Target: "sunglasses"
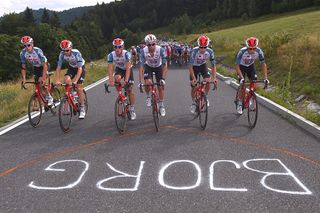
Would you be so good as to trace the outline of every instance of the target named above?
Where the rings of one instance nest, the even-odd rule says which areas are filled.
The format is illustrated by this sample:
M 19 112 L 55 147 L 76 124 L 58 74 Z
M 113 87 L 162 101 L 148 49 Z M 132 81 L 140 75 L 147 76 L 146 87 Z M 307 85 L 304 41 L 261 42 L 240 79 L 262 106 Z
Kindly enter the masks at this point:
M 155 46 L 157 44 L 153 43 L 151 44 L 147 44 L 148 47 Z
M 123 47 L 121 45 L 117 45 L 113 47 L 116 49 L 119 49 Z
M 26 47 L 30 47 L 31 45 L 32 44 L 29 44 L 25 45 L 22 46 Z
M 256 48 L 247 48 L 250 50 L 256 50 Z
M 206 49 L 207 47 L 208 46 L 204 46 L 202 47 L 200 46 L 201 49 Z

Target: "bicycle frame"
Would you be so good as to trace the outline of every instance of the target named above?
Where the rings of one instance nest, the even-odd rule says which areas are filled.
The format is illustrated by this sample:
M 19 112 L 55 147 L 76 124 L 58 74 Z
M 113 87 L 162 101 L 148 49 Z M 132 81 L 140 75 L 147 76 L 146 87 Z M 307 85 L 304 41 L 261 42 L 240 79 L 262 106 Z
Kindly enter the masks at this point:
M 130 120 L 131 120 L 131 114 L 130 116 L 129 106 L 130 104 L 129 99 L 127 96 L 128 93 L 127 92 L 128 86 L 121 86 L 123 85 L 119 82 L 115 82 L 114 85 L 115 86 L 118 93 L 115 104 L 115 121 L 117 129 L 120 134 L 123 134 L 126 130 L 127 123 L 127 119 Z M 109 89 L 109 85 L 105 84 L 105 91 L 106 93 L 110 93 Z M 121 90 L 124 89 L 124 92 Z
M 48 102 L 45 98 L 41 91 L 41 83 L 39 82 L 25 82 L 25 84 L 34 84 L 35 86 L 34 95 L 35 93 L 36 97 L 40 98 L 40 99 L 45 106 L 46 107 L 48 108 Z M 52 91 L 51 90 L 52 85 L 48 84 L 45 86 L 48 86 L 48 92 Z M 23 84 L 22 87 L 23 89 L 27 89 Z
M 74 96 L 71 91 L 72 87 L 75 91 L 75 85 L 63 84 L 64 87 L 65 85 L 66 90 L 65 94 L 68 98 L 68 102 L 71 103 L 72 106 L 75 111 L 77 112 L 79 111 L 79 107 L 74 101 Z
M 254 95 L 256 88 L 256 84 L 259 83 L 266 83 L 262 80 L 253 80 L 255 81 L 245 82 L 241 85 L 239 86 L 243 86 L 241 88 L 242 93 L 241 94 L 244 108 L 248 108 L 249 104 L 249 103 L 250 98 Z M 268 86 L 266 85 L 265 84 L 264 89 Z M 249 87 L 247 90 L 248 85 Z
M 253 129 L 256 125 L 258 117 L 258 101 L 255 93 L 256 83 L 265 83 L 264 89 L 267 88 L 267 84 L 264 81 L 260 80 L 253 80 L 255 81 L 248 82 L 244 82 L 244 83 L 239 85 L 235 100 L 236 108 L 238 108 L 240 100 L 242 103 L 242 110 L 247 108 L 248 118 L 249 128 Z M 250 87 L 247 89 L 248 85 Z

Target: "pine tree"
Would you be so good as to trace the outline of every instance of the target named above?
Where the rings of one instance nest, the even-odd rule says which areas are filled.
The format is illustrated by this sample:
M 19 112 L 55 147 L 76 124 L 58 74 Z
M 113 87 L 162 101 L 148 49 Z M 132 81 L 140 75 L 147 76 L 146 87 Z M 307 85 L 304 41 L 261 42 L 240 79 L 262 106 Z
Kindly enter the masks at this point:
M 50 21 L 50 18 L 48 10 L 45 8 L 44 8 L 41 19 L 42 24 L 43 23 L 48 23 L 49 25 Z
M 50 24 L 55 27 L 60 27 L 61 24 L 60 23 L 59 16 L 58 18 L 57 12 L 53 12 L 52 15 L 52 17 L 50 19 Z
M 27 7 L 24 12 L 24 18 L 28 25 L 29 24 L 34 24 L 35 22 L 35 18 L 34 18 L 32 9 L 31 9 L 28 7 Z

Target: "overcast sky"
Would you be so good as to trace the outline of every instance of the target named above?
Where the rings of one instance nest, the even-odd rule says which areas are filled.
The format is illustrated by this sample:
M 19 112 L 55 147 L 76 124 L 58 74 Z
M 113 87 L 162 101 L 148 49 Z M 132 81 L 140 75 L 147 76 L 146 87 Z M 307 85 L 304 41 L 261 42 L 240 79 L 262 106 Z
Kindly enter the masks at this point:
M 50 10 L 61 11 L 72 8 L 76 7 L 85 6 L 89 6 L 96 5 L 97 3 L 101 4 L 103 2 L 107 3 L 112 1 L 114 0 L 0 0 L 0 16 L 13 12 L 19 13 L 20 12 L 24 11 L 26 7 L 28 7 L 34 9 L 44 8 L 44 7 Z

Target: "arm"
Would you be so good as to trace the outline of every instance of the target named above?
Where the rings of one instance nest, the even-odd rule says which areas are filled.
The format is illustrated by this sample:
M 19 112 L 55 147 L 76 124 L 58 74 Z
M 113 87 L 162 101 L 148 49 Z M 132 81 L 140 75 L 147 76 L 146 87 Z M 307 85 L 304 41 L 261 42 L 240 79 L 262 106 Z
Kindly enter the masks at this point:
M 126 59 L 126 74 L 124 80 L 126 82 L 128 82 L 130 77 L 131 71 L 131 64 L 132 66 L 131 59 L 131 54 L 128 52 L 127 51 L 125 55 Z
M 240 69 L 240 65 L 238 64 L 237 63 L 235 69 L 236 67 L 236 72 L 240 79 L 243 79 L 244 78 Z
M 214 65 L 212 65 L 212 69 L 211 70 L 214 84 L 215 83 L 216 84 L 217 83 L 216 74 L 216 66 Z
M 24 84 L 26 81 L 26 65 L 24 64 L 23 63 L 21 69 L 22 83 Z
M 194 84 L 196 80 L 195 73 L 194 75 L 193 65 L 192 64 L 188 64 L 188 67 L 190 75 L 192 79 L 192 83 Z
M 139 82 L 141 83 L 143 78 L 144 68 L 145 60 L 144 56 L 144 52 L 143 49 L 140 49 L 140 60 L 139 75 Z
M 57 66 L 56 70 L 55 74 L 56 72 L 56 83 L 57 85 L 61 84 L 60 78 L 61 68 L 60 66 Z
M 61 84 L 60 77 L 62 64 L 63 62 L 63 53 L 61 52 L 58 58 L 58 61 L 56 70 L 55 74 L 56 72 L 56 83 L 57 85 Z
M 162 60 L 162 78 L 165 79 L 166 79 L 167 73 L 167 62 L 165 50 L 163 47 L 161 47 L 160 52 Z
M 112 85 L 113 81 L 113 64 L 111 63 L 108 64 L 108 69 L 109 81 L 109 85 Z
M 109 83 L 109 85 L 113 85 L 113 57 L 112 53 L 109 53 L 107 57 L 108 67 Z

